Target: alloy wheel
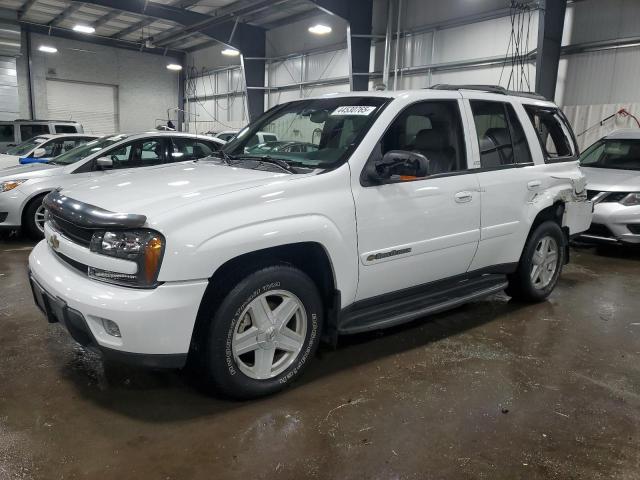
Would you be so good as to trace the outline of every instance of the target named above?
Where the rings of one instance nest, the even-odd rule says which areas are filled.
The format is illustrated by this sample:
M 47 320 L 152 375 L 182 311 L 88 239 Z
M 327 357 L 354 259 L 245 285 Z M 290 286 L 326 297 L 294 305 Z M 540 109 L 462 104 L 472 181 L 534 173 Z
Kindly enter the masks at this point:
M 555 274 L 558 267 L 558 243 L 552 236 L 545 236 L 539 240 L 533 255 L 531 272 L 530 273 L 531 281 L 535 289 L 544 289 L 550 284 Z

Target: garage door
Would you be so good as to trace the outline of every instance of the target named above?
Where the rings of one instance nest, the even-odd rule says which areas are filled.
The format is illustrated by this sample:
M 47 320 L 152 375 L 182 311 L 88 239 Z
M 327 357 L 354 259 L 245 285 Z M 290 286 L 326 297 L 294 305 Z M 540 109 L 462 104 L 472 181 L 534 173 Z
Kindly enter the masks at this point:
M 118 131 L 117 92 L 116 86 L 54 80 L 47 80 L 47 99 L 49 119 L 77 121 L 83 125 L 85 133 L 104 134 L 110 134 Z

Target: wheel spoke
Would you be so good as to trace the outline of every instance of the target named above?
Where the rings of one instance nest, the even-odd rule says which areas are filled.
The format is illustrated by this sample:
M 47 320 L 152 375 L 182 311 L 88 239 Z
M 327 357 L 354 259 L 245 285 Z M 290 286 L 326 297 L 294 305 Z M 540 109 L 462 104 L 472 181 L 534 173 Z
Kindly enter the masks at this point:
M 267 349 L 260 348 L 255 351 L 255 363 L 253 368 L 256 376 L 259 379 L 266 379 L 270 378 L 273 362 L 275 351 L 275 347 Z
M 277 346 L 279 349 L 291 352 L 298 352 L 302 347 L 304 339 L 303 337 L 289 328 L 285 326 L 280 332 L 276 338 Z
M 261 296 L 256 301 L 252 302 L 250 308 L 251 312 L 251 316 L 255 323 L 255 325 L 259 330 L 265 331 L 272 326 L 271 314 L 271 310 L 268 304 L 265 296 Z
M 550 252 L 549 253 L 544 262 L 544 263 L 546 266 L 551 265 L 555 265 L 558 257 L 556 252 L 554 251 Z
M 292 298 L 284 297 L 282 302 L 273 312 L 273 318 L 275 322 L 275 327 L 280 328 L 286 326 L 287 324 L 299 308 L 299 304 Z
M 250 327 L 248 330 L 240 334 L 237 334 L 234 340 L 234 346 L 233 344 L 234 353 L 239 356 L 252 351 L 258 349 L 258 344 L 257 339 L 258 329 L 255 327 Z
M 532 283 L 536 284 L 539 280 L 542 267 L 541 265 L 534 265 L 531 272 L 531 279 Z

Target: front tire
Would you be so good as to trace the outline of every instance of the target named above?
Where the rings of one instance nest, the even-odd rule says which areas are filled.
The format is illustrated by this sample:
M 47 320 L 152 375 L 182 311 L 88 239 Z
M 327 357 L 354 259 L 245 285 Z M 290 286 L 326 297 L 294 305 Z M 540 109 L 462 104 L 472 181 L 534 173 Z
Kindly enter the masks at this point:
M 552 221 L 545 221 L 536 227 L 528 239 L 526 244 L 516 272 L 508 276 L 509 284 L 505 292 L 516 300 L 528 302 L 542 302 L 551 294 L 557 283 L 563 266 L 565 262 L 565 244 L 564 235 L 559 225 Z
M 207 377 L 214 388 L 225 395 L 239 399 L 254 398 L 274 393 L 288 386 L 299 376 L 315 353 L 319 343 L 323 313 L 321 297 L 315 284 L 304 272 L 287 265 L 278 265 L 260 269 L 248 275 L 237 283 L 224 298 L 210 321 L 205 343 L 203 363 Z
M 30 202 L 26 207 L 23 214 L 23 228 L 28 237 L 34 240 L 40 240 L 44 238 L 44 231 L 45 209 L 43 203 L 44 196 L 39 196 L 30 201 Z

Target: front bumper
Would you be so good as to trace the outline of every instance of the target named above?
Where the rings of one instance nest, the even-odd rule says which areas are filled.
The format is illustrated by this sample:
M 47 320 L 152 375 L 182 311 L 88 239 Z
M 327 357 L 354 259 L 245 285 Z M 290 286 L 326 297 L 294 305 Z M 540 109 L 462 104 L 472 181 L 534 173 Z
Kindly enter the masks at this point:
M 19 187 L 8 192 L 0 192 L 0 229 L 12 230 L 20 228 L 21 224 L 21 214 L 23 206 L 28 198 L 19 189 Z
M 640 244 L 640 233 L 635 233 L 640 231 L 640 206 L 634 206 L 628 207 L 616 202 L 603 202 L 595 204 L 592 224 L 590 228 L 578 237 L 580 240 L 594 243 L 615 244 Z
M 105 284 L 88 278 L 59 259 L 46 242 L 42 240 L 33 250 L 29 258 L 29 264 L 34 299 L 50 322 L 61 322 L 77 342 L 84 346 L 98 350 L 107 358 L 112 358 L 131 363 L 152 367 L 181 368 L 186 360 L 198 309 L 208 283 L 206 280 L 189 282 L 166 283 L 152 290 L 136 289 Z M 111 320 L 117 324 L 122 337 L 112 336 L 105 330 L 103 319 Z

